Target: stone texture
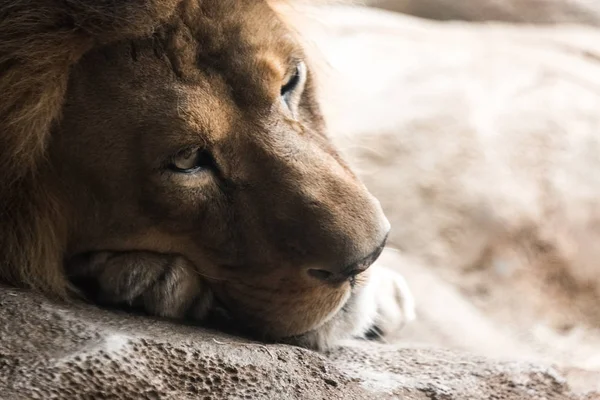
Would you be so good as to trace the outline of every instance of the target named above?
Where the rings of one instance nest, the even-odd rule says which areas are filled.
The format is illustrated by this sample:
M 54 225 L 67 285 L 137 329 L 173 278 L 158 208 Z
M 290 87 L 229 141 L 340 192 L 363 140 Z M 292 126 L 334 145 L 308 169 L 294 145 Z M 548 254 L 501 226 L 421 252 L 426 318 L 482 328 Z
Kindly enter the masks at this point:
M 580 399 L 570 392 L 564 378 L 555 369 L 520 362 L 506 363 L 491 363 L 478 357 L 461 355 L 448 351 L 351 342 L 344 347 L 325 355 L 290 346 L 260 344 L 201 329 L 96 309 L 90 306 L 54 304 L 34 294 L 0 287 L 0 385 L 0 398 L 8 400 L 29 399 L 261 399 L 484 399 Z

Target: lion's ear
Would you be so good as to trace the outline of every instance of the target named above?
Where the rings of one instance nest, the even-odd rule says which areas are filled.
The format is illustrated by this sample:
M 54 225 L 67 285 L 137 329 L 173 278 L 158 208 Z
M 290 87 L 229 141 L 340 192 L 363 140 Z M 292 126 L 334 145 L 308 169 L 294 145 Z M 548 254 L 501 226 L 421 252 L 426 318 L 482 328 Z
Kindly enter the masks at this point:
M 59 200 L 47 180 L 46 149 L 49 141 L 51 126 L 60 116 L 68 81 L 70 68 L 93 46 L 117 40 L 150 34 L 155 27 L 172 16 L 181 0 L 30 0 L 26 1 L 0 0 L 0 279 L 18 285 L 40 289 L 50 294 L 63 295 L 66 291 L 66 281 L 62 272 L 62 257 L 65 239 L 64 220 Z

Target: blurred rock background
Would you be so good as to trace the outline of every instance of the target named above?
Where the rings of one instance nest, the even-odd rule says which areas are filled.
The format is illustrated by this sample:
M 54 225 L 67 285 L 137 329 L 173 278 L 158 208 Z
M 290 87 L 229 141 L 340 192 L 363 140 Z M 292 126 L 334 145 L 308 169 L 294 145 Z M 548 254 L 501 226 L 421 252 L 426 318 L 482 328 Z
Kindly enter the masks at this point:
M 381 201 L 394 227 L 387 251 L 381 261 L 403 273 L 417 298 L 419 320 L 392 341 L 412 346 L 417 344 L 462 350 L 493 358 L 535 360 L 554 363 L 568 376 L 570 385 L 583 393 L 600 389 L 600 31 L 595 27 L 600 19 L 600 2 L 580 0 L 391 0 L 370 3 L 395 12 L 336 6 L 315 12 L 314 45 L 327 61 L 322 73 L 324 103 L 335 138 L 368 186 Z
M 517 23 L 549 24 L 558 23 L 568 23 L 598 25 L 600 21 L 600 4 L 595 0 L 367 0 L 365 4 L 420 17 L 441 20 L 490 21 L 501 21 Z

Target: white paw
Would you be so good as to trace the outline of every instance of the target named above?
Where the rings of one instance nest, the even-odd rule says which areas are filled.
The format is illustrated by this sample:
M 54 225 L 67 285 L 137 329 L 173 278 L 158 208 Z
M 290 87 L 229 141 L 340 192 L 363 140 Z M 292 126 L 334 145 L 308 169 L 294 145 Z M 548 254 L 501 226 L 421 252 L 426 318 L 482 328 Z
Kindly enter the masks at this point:
M 376 313 L 373 319 L 373 332 L 380 336 L 386 336 L 399 331 L 408 323 L 412 321 L 416 318 L 415 305 L 415 300 L 403 276 L 393 270 L 377 265 L 373 269 L 368 285 L 368 289 L 373 300 Z

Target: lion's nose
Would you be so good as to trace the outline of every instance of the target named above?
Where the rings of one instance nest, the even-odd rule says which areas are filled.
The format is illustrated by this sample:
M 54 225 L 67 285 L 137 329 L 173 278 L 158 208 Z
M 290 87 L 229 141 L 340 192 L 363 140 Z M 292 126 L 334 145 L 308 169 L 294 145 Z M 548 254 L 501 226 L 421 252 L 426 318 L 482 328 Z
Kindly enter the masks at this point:
M 336 268 L 337 267 L 327 268 L 311 268 L 307 271 L 310 276 L 326 283 L 337 284 L 342 283 L 352 278 L 368 269 L 377 259 L 381 254 L 385 246 L 387 239 L 387 234 L 382 242 L 370 253 L 366 256 L 351 264 Z

